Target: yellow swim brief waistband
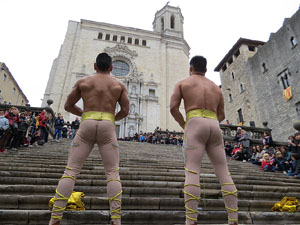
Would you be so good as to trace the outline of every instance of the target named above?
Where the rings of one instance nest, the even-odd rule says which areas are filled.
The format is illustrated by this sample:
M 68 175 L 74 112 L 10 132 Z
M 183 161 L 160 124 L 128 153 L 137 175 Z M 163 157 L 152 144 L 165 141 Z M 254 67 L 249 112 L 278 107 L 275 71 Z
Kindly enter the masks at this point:
M 209 110 L 203 109 L 195 109 L 188 111 L 186 115 L 186 121 L 188 121 L 190 119 L 194 117 L 201 117 L 213 119 L 218 120 L 217 114 L 216 113 Z
M 82 122 L 84 120 L 105 120 L 110 121 L 114 123 L 115 121 L 115 117 L 112 113 L 104 112 L 92 111 L 88 111 L 90 112 L 84 112 L 82 115 L 82 119 L 81 117 Z

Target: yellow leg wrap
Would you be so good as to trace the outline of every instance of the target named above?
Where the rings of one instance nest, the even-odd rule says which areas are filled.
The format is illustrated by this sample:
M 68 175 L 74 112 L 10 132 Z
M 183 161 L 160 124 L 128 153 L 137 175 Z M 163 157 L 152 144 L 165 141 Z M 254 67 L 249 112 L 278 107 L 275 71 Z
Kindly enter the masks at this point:
M 238 197 L 237 194 L 238 191 L 237 190 L 230 192 L 231 191 L 221 190 L 223 193 L 223 197 L 230 195 L 232 195 L 236 197 L 236 198 Z M 227 211 L 236 212 L 238 212 L 238 208 L 234 209 L 231 208 L 226 206 L 225 204 L 225 209 L 226 207 Z M 228 216 L 228 220 L 231 221 L 238 221 L 238 219 L 234 219 Z M 230 185 L 234 185 L 234 183 L 224 183 L 220 186 Z
M 197 172 L 192 170 L 190 170 L 185 167 L 184 169 L 188 172 L 190 172 L 194 174 L 197 174 Z
M 111 215 L 111 219 L 121 219 L 121 208 L 117 208 L 119 209 L 111 210 L 110 215 Z M 119 193 L 114 196 L 110 198 L 109 197 L 109 202 L 113 201 L 117 201 L 121 203 L 121 200 L 116 197 L 120 196 L 123 192 L 124 191 L 120 191 L 120 193 Z M 112 181 L 116 181 L 121 183 L 122 182 L 118 179 L 109 179 L 111 180 L 107 180 L 107 184 L 108 183 Z M 118 167 L 115 171 L 115 172 L 119 171 L 120 168 Z M 114 216 L 112 214 L 114 213 L 119 214 Z
M 69 178 L 75 181 L 78 180 L 72 176 L 62 176 L 60 179 L 60 180 L 65 178 Z
M 71 170 L 73 169 L 67 166 L 65 168 L 69 170 Z
M 62 208 L 64 207 L 56 206 L 58 205 L 53 204 L 53 208 L 52 211 L 55 212 L 61 212 L 65 210 L 66 208 L 67 207 Z M 63 200 L 68 201 L 68 198 L 58 192 L 57 188 L 56 190 L 56 193 L 61 197 L 59 198 L 54 198 L 54 202 L 58 200 Z M 62 218 L 62 216 L 51 216 L 51 218 L 59 220 L 63 219 Z M 54 209 L 55 208 L 57 209 Z
M 188 207 L 186 204 L 188 201 L 195 200 L 198 202 L 200 201 L 200 197 L 197 197 L 192 194 L 187 192 L 187 191 L 184 190 L 183 192 L 187 195 L 191 197 L 190 198 L 186 200 L 185 201 L 185 207 L 187 211 L 185 217 L 186 215 L 186 218 L 192 221 L 197 221 L 197 218 L 192 218 L 188 215 L 192 214 L 196 214 L 199 212 L 196 210 L 194 210 Z M 193 186 L 201 188 L 199 184 L 186 184 L 185 183 L 184 188 L 188 186 Z M 199 174 L 197 172 L 189 169 L 185 167 L 183 168 L 188 172 L 195 174 Z

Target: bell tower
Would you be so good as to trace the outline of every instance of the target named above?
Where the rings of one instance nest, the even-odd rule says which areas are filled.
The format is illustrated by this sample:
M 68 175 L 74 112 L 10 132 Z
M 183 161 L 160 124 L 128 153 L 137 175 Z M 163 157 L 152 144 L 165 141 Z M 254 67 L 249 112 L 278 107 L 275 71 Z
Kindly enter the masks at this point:
M 153 30 L 162 34 L 162 35 L 178 37 L 183 38 L 183 21 L 184 19 L 182 15 L 181 10 L 179 7 L 175 7 L 171 6 L 167 3 L 162 9 L 156 12 L 155 17 L 153 23 Z

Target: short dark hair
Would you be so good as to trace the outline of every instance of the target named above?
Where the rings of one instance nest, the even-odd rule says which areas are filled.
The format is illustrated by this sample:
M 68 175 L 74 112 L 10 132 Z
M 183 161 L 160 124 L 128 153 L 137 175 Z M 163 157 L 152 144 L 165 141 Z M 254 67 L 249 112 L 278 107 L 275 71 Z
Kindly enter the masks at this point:
M 206 72 L 207 60 L 202 56 L 194 56 L 190 61 L 190 66 L 192 66 L 195 72 Z
M 112 60 L 110 56 L 106 53 L 101 53 L 97 56 L 96 60 L 96 64 L 99 70 L 99 71 L 103 72 L 108 71 L 108 70 L 110 67 L 112 63 Z

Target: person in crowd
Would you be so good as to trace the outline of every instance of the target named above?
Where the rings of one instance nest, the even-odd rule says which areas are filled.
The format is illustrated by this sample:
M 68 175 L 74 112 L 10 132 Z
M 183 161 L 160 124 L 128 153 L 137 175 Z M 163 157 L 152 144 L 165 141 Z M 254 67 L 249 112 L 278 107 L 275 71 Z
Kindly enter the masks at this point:
M 9 121 L 10 126 L 11 130 L 10 136 L 8 140 L 8 146 L 9 144 L 8 150 L 17 150 L 16 146 L 18 137 L 17 134 L 18 136 L 19 121 L 20 123 L 19 116 L 19 109 L 15 107 L 12 107 L 8 110 L 10 111 L 6 113 L 5 116 Z
M 288 137 L 288 146 L 289 152 L 294 153 L 298 152 L 297 151 L 297 149 L 295 141 L 295 137 L 291 135 L 291 136 Z
M 48 133 L 47 128 L 47 124 L 48 118 L 46 110 L 44 109 L 38 116 L 37 118 L 38 122 L 38 128 L 40 131 L 41 139 L 39 143 L 41 143 L 41 146 L 42 144 L 47 142 Z
M 60 142 L 59 141 L 62 135 L 62 131 L 64 124 L 64 120 L 62 115 L 60 114 L 62 113 L 58 113 L 58 115 L 56 119 L 55 120 L 54 126 L 55 130 L 55 132 L 53 138 L 56 142 Z
M 281 171 L 285 174 L 287 174 L 287 170 L 288 170 L 286 162 L 287 162 L 283 157 L 282 153 L 279 151 L 277 151 L 275 155 L 275 160 L 274 158 L 273 164 L 275 171 Z
M 82 120 L 78 131 L 74 138 L 71 148 L 66 169 L 62 178 L 60 180 L 56 192 L 51 216 L 50 225 L 60 225 L 65 207 L 74 187 L 76 179 L 79 175 L 82 167 L 86 159 L 97 142 L 102 159 L 107 181 L 107 193 L 109 198 L 111 221 L 111 225 L 121 225 L 121 208 L 122 188 L 119 173 L 119 151 L 115 129 L 115 122 L 124 118 L 129 114 L 129 101 L 126 87 L 122 82 L 110 75 L 112 68 L 112 58 L 106 53 L 102 53 L 97 56 L 95 66 L 96 74 L 85 77 L 77 81 L 72 91 L 68 96 L 64 107 L 65 110 L 77 116 L 81 116 Z M 84 109 L 79 108 L 76 104 L 82 97 Z M 119 103 L 121 109 L 115 116 L 116 104 Z
M 211 81 L 205 77 L 207 60 L 201 56 L 194 56 L 190 62 L 190 76 L 176 83 L 170 102 L 170 112 L 179 125 L 184 129 L 185 134 L 183 147 L 185 159 L 185 178 L 184 193 L 186 212 L 186 225 L 197 225 L 197 216 L 198 202 L 200 198 L 200 186 L 199 182 L 201 163 L 205 151 L 210 159 L 217 177 L 221 185 L 224 198 L 225 205 L 228 212 L 228 221 L 230 225 L 234 225 L 238 224 L 237 191 L 236 187 L 231 177 L 228 169 L 224 147 L 224 142 L 219 123 L 225 119 L 224 106 L 224 98 L 221 89 Z M 183 98 L 186 114 L 186 122 L 179 109 L 180 104 Z
M 233 149 L 233 146 L 228 142 L 230 141 L 225 141 L 224 146 L 226 154 L 226 155 L 230 157 Z
M 71 126 L 71 130 L 72 134 L 71 139 L 74 139 L 75 136 L 77 131 L 79 128 L 80 122 L 78 117 L 77 116 L 73 122 L 72 120 Z
M 27 121 L 25 112 L 21 112 L 23 113 L 20 113 L 19 120 L 18 133 L 16 139 L 16 143 L 15 145 L 17 148 L 21 146 L 22 144 L 23 146 L 25 142 L 25 138 L 28 128 L 28 121 Z
M 273 172 L 274 170 L 273 163 L 271 159 L 270 160 L 270 155 L 267 153 L 266 152 L 263 156 L 263 159 L 261 165 L 261 170 L 264 170 L 266 172 L 271 171 Z
M 263 136 L 263 145 L 265 146 L 272 147 L 273 145 L 273 140 L 271 135 L 270 132 L 266 131 L 263 133 L 264 138 Z
M 252 162 L 252 163 L 257 165 L 261 165 L 263 158 L 263 154 L 264 156 L 265 152 L 263 152 L 259 144 L 258 146 L 257 144 L 256 149 L 256 153 L 253 161 Z
M 299 178 L 300 180 L 300 154 L 296 153 L 292 153 L 291 157 L 294 162 L 295 160 L 295 167 L 294 171 L 292 175 L 296 178 Z
M 0 110 L 0 152 L 4 152 L 5 150 L 5 145 L 6 145 L 5 140 L 6 134 L 4 133 L 8 132 L 9 126 L 9 121 L 4 115 L 4 111 L 2 110 Z M 7 143 L 7 140 L 6 141 Z
M 246 150 L 250 147 L 250 138 L 248 133 L 243 129 L 241 129 L 241 134 L 239 139 L 238 142 L 241 143 Z
M 295 135 L 295 142 L 294 140 L 295 146 L 295 151 L 294 149 L 295 153 L 296 153 L 300 154 L 300 132 L 297 132 Z
M 235 142 L 238 142 L 242 135 L 241 130 L 243 129 L 241 127 L 237 127 L 237 129 L 234 139 Z

